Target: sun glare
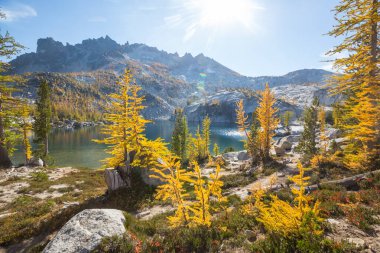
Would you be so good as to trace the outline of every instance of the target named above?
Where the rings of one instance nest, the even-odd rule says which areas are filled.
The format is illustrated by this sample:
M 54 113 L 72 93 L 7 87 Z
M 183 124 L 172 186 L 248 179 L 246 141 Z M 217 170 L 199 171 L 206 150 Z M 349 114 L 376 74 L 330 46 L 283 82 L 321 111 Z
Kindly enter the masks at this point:
M 177 13 L 171 16 L 166 17 L 165 19 L 168 25 L 173 26 L 185 27 L 184 41 L 191 39 L 197 33 L 202 31 L 208 34 L 209 41 L 212 41 L 212 39 L 216 34 L 226 32 L 236 28 L 243 27 L 252 32 L 257 26 L 255 19 L 258 10 L 263 10 L 263 8 L 257 5 L 254 0 L 183 0 L 181 4 L 176 7 Z
M 254 7 L 249 0 L 199 0 L 195 1 L 198 6 L 200 13 L 200 25 L 207 27 L 219 27 L 233 24 L 238 23 L 242 24 L 248 27 L 250 23 L 251 18 Z

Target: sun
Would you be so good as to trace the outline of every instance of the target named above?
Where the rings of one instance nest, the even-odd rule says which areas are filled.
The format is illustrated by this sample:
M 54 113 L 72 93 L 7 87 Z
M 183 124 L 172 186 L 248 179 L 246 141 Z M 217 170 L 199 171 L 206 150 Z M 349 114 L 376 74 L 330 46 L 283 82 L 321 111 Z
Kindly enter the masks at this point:
M 263 10 L 265 9 L 255 3 L 256 0 L 182 0 L 179 5 L 175 6 L 176 13 L 165 18 L 167 24 L 171 27 L 177 27 L 184 28 L 184 41 L 188 41 L 197 34 L 206 34 L 205 38 L 208 38 L 208 41 L 213 41 L 213 38 L 218 34 L 230 32 L 232 30 L 240 29 L 242 27 L 251 32 L 257 29 L 256 15 L 258 10 Z
M 252 16 L 254 7 L 251 1 L 247 0 L 194 0 L 195 7 L 199 9 L 200 20 L 199 21 L 200 25 L 204 27 L 222 27 L 237 24 L 241 24 L 248 27 L 250 23 Z

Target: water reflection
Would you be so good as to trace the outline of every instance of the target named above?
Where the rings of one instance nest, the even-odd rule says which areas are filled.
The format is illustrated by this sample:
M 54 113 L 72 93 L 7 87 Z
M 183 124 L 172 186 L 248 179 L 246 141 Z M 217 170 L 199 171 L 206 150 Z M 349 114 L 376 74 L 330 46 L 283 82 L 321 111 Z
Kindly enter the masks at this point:
M 56 166 L 73 166 L 95 168 L 101 167 L 101 163 L 100 161 L 106 157 L 104 150 L 106 146 L 102 144 L 98 144 L 91 141 L 94 139 L 100 139 L 104 137 L 100 132 L 100 126 L 95 127 L 88 127 L 75 130 L 59 129 L 55 129 L 51 132 L 49 141 L 50 155 L 54 158 Z M 218 124 L 214 123 L 211 127 L 211 150 L 214 143 L 217 143 L 222 150 L 230 146 L 236 149 L 242 149 L 243 145 L 241 141 L 243 137 L 237 130 L 236 125 L 232 124 Z M 163 138 L 166 142 L 170 142 L 171 134 L 174 127 L 174 123 L 169 121 L 156 121 L 156 122 L 148 125 L 146 132 L 147 137 L 150 139 L 154 139 L 159 137 Z M 21 163 L 23 158 L 21 149 L 15 153 L 14 160 L 15 163 Z M 189 127 L 190 132 L 195 133 L 198 124 L 190 124 Z

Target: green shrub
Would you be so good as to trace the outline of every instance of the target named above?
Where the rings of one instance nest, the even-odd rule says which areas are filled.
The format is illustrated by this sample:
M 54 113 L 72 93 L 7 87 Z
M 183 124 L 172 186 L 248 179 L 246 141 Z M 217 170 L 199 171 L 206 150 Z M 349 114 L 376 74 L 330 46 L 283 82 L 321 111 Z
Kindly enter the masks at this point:
M 323 236 L 311 236 L 309 235 L 298 238 L 292 238 L 280 237 L 273 235 L 268 235 L 265 239 L 256 241 L 249 249 L 253 252 L 261 252 L 265 253 L 270 252 L 293 253 L 331 253 L 356 252 L 354 248 L 347 244 L 334 242 L 330 240 L 324 239 Z
M 235 152 L 235 149 L 233 147 L 229 146 L 230 147 L 226 147 L 223 151 L 222 154 L 231 152 Z
M 42 182 L 48 181 L 49 178 L 46 172 L 41 171 L 37 172 L 31 173 L 31 176 L 33 181 Z
M 121 237 L 117 236 L 107 237 L 103 238 L 101 242 L 96 249 L 91 252 L 95 253 L 131 253 L 135 252 L 133 244 L 131 242 L 131 238 L 125 234 Z
M 240 186 L 245 186 L 251 183 L 252 182 L 257 180 L 256 176 L 255 175 L 249 176 L 247 176 L 243 174 L 232 174 L 230 175 L 221 176 L 219 180 L 223 181 L 223 189 L 227 189 Z

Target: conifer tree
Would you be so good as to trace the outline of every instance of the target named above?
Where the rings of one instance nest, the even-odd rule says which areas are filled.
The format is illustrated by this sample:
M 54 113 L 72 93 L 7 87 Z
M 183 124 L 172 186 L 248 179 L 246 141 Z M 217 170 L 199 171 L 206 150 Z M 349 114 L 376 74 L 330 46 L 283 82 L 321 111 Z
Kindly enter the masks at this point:
M 164 183 L 157 188 L 156 200 L 157 199 L 165 201 L 169 200 L 173 203 L 176 208 L 176 213 L 172 216 L 168 217 L 170 225 L 173 227 L 177 227 L 181 225 L 188 225 L 190 221 L 189 218 L 189 202 L 186 200 L 189 196 L 184 187 L 184 184 L 188 182 L 192 182 L 191 177 L 192 173 L 181 168 L 181 163 L 177 157 L 169 155 L 163 158 L 163 162 L 153 169 L 154 174 L 150 175 L 150 177 L 159 179 Z
M 217 198 L 218 202 L 223 202 L 227 200 L 222 195 L 222 189 L 223 183 L 220 179 L 220 166 L 217 162 L 216 168 L 214 173 L 210 175 L 210 179 L 207 183 L 202 175 L 201 170 L 197 162 L 193 162 L 192 166 L 193 168 L 193 174 L 191 183 L 194 185 L 194 192 L 196 197 L 196 201 L 192 203 L 189 207 L 189 211 L 191 211 L 191 215 L 190 217 L 192 226 L 211 226 L 211 216 L 210 197 L 213 196 Z
M 246 116 L 244 109 L 244 104 L 242 99 L 236 103 L 237 108 L 236 106 L 237 123 L 239 131 L 244 133 L 247 139 L 244 142 L 244 146 L 251 158 L 251 163 L 254 165 L 259 161 L 260 157 L 260 143 L 259 139 L 260 123 L 257 116 L 257 111 L 253 111 L 251 124 L 248 124 L 248 116 Z
M 369 165 L 369 160 L 379 160 L 380 150 L 379 144 L 380 138 L 380 105 L 379 101 L 380 93 L 379 76 L 380 72 L 379 53 L 379 27 L 380 17 L 378 0 L 341 0 L 339 4 L 335 9 L 335 17 L 337 24 L 329 34 L 335 37 L 340 37 L 344 36 L 342 43 L 330 51 L 330 55 L 341 54 L 348 56 L 335 60 L 334 67 L 343 74 L 334 77 L 334 81 L 337 85 L 333 89 L 334 94 L 343 94 L 346 99 L 343 105 L 344 109 L 343 126 L 347 136 L 350 140 L 348 147 L 344 150 L 346 165 L 353 168 L 363 168 Z
M 299 162 L 298 164 L 299 174 L 290 178 L 291 181 L 295 183 L 297 187 L 292 187 L 292 192 L 295 196 L 294 205 L 280 199 L 275 195 L 270 195 L 270 202 L 264 200 L 264 190 L 258 190 L 254 195 L 255 204 L 249 204 L 244 207 L 245 212 L 249 214 L 256 214 L 257 220 L 262 223 L 271 235 L 278 235 L 289 238 L 293 237 L 298 238 L 307 234 L 313 236 L 322 234 L 321 224 L 323 220 L 320 216 L 319 202 L 317 200 L 314 205 L 309 205 L 313 200 L 311 196 L 306 194 L 306 186 L 307 188 L 309 178 L 304 175 L 306 169 Z
M 259 133 L 259 138 L 261 150 L 261 156 L 264 162 L 270 158 L 269 153 L 272 139 L 274 135 L 274 131 L 279 123 L 279 119 L 276 116 L 278 109 L 274 106 L 276 101 L 273 94 L 270 90 L 268 82 L 265 87 L 264 91 L 261 92 L 261 96 L 259 106 L 257 109 L 257 114 L 258 120 L 260 124 L 261 129 Z
M 208 116 L 202 121 L 202 131 L 199 126 L 199 124 L 196 131 L 195 136 L 189 135 L 189 141 L 188 148 L 189 158 L 190 162 L 196 161 L 198 162 L 202 162 L 206 159 L 209 158 L 210 152 L 209 153 L 210 137 L 210 128 L 211 122 Z
M 294 114 L 290 111 L 286 111 L 283 116 L 283 122 L 282 122 L 287 132 L 290 133 L 290 121 L 293 115 Z
M 342 120 L 344 112 L 343 111 L 342 105 L 338 102 L 337 102 L 333 104 L 333 109 L 332 113 L 333 121 L 334 122 L 333 125 L 335 128 L 342 129 Z
M 152 140 L 148 140 L 145 135 L 145 125 L 151 121 L 146 120 L 141 114 L 142 110 L 146 107 L 143 104 L 144 98 L 138 94 L 141 89 L 133 80 L 133 77 L 130 71 L 126 68 L 124 75 L 117 83 L 119 89 L 119 93 L 114 93 L 109 95 L 111 101 L 109 110 L 105 115 L 105 119 L 110 123 L 103 127 L 102 131 L 107 137 L 102 140 L 94 140 L 95 142 L 107 144 L 109 147 L 106 152 L 111 155 L 103 161 L 106 166 L 113 167 L 124 166 L 128 162 L 130 152 L 136 152 L 131 166 L 137 167 L 148 168 L 157 165 L 158 160 L 163 157 L 169 152 L 166 146 L 161 139 Z
M 14 131 L 10 131 L 14 126 L 15 119 L 17 106 L 19 102 L 19 99 L 13 97 L 12 94 L 15 90 L 14 86 L 10 86 L 10 83 L 21 81 L 18 77 L 4 74 L 10 67 L 8 63 L 0 59 L 0 168 L 6 168 L 11 166 L 10 156 L 12 153 L 15 140 Z M 0 33 L 0 56 L 4 58 L 9 59 L 13 56 L 17 54 L 24 47 L 19 44 L 15 40 L 7 31 L 4 35 Z M 0 19 L 6 18 L 4 14 L 0 10 Z
M 38 148 L 36 151 L 36 156 L 42 159 L 44 163 L 44 166 L 47 166 L 48 161 L 48 136 L 51 129 L 51 114 L 52 116 L 51 107 L 50 89 L 46 80 L 42 80 L 40 84 L 39 88 L 37 92 L 36 106 L 36 110 L 34 118 L 34 123 L 33 127 L 35 135 L 34 142 L 38 144 Z
M 218 147 L 217 143 L 214 143 L 213 151 L 214 155 L 214 156 L 218 156 L 220 151 L 219 150 L 219 145 Z
M 175 112 L 175 124 L 172 136 L 172 140 L 171 147 L 173 153 L 180 158 L 183 164 L 186 161 L 187 157 L 188 137 L 189 133 L 188 132 L 187 118 L 183 115 L 183 110 L 178 108 Z
M 318 112 L 319 102 L 317 98 L 314 98 L 314 99 L 311 106 L 310 107 L 305 109 L 304 114 L 304 130 L 301 136 L 301 139 L 298 146 L 297 145 L 297 150 L 301 152 L 304 156 L 304 159 L 310 159 L 316 154 L 318 150 L 316 146 L 317 142 L 316 141 L 317 132 Z
M 211 121 L 209 117 L 207 116 L 203 119 L 202 126 L 202 132 L 204 143 L 204 148 L 203 146 L 204 152 L 203 150 L 204 157 L 208 157 L 209 155 L 210 137 L 210 131 Z
M 21 107 L 21 121 L 22 133 L 22 137 L 24 149 L 25 160 L 25 164 L 28 164 L 32 156 L 31 144 L 30 143 L 29 139 L 28 134 L 32 129 L 32 125 L 30 122 L 30 118 L 31 114 L 30 107 L 27 103 L 28 102 L 24 102 Z
M 325 110 L 323 106 L 319 107 L 318 118 L 320 126 L 320 151 L 321 155 L 325 155 L 327 152 L 328 139 L 326 135 L 326 114 Z

